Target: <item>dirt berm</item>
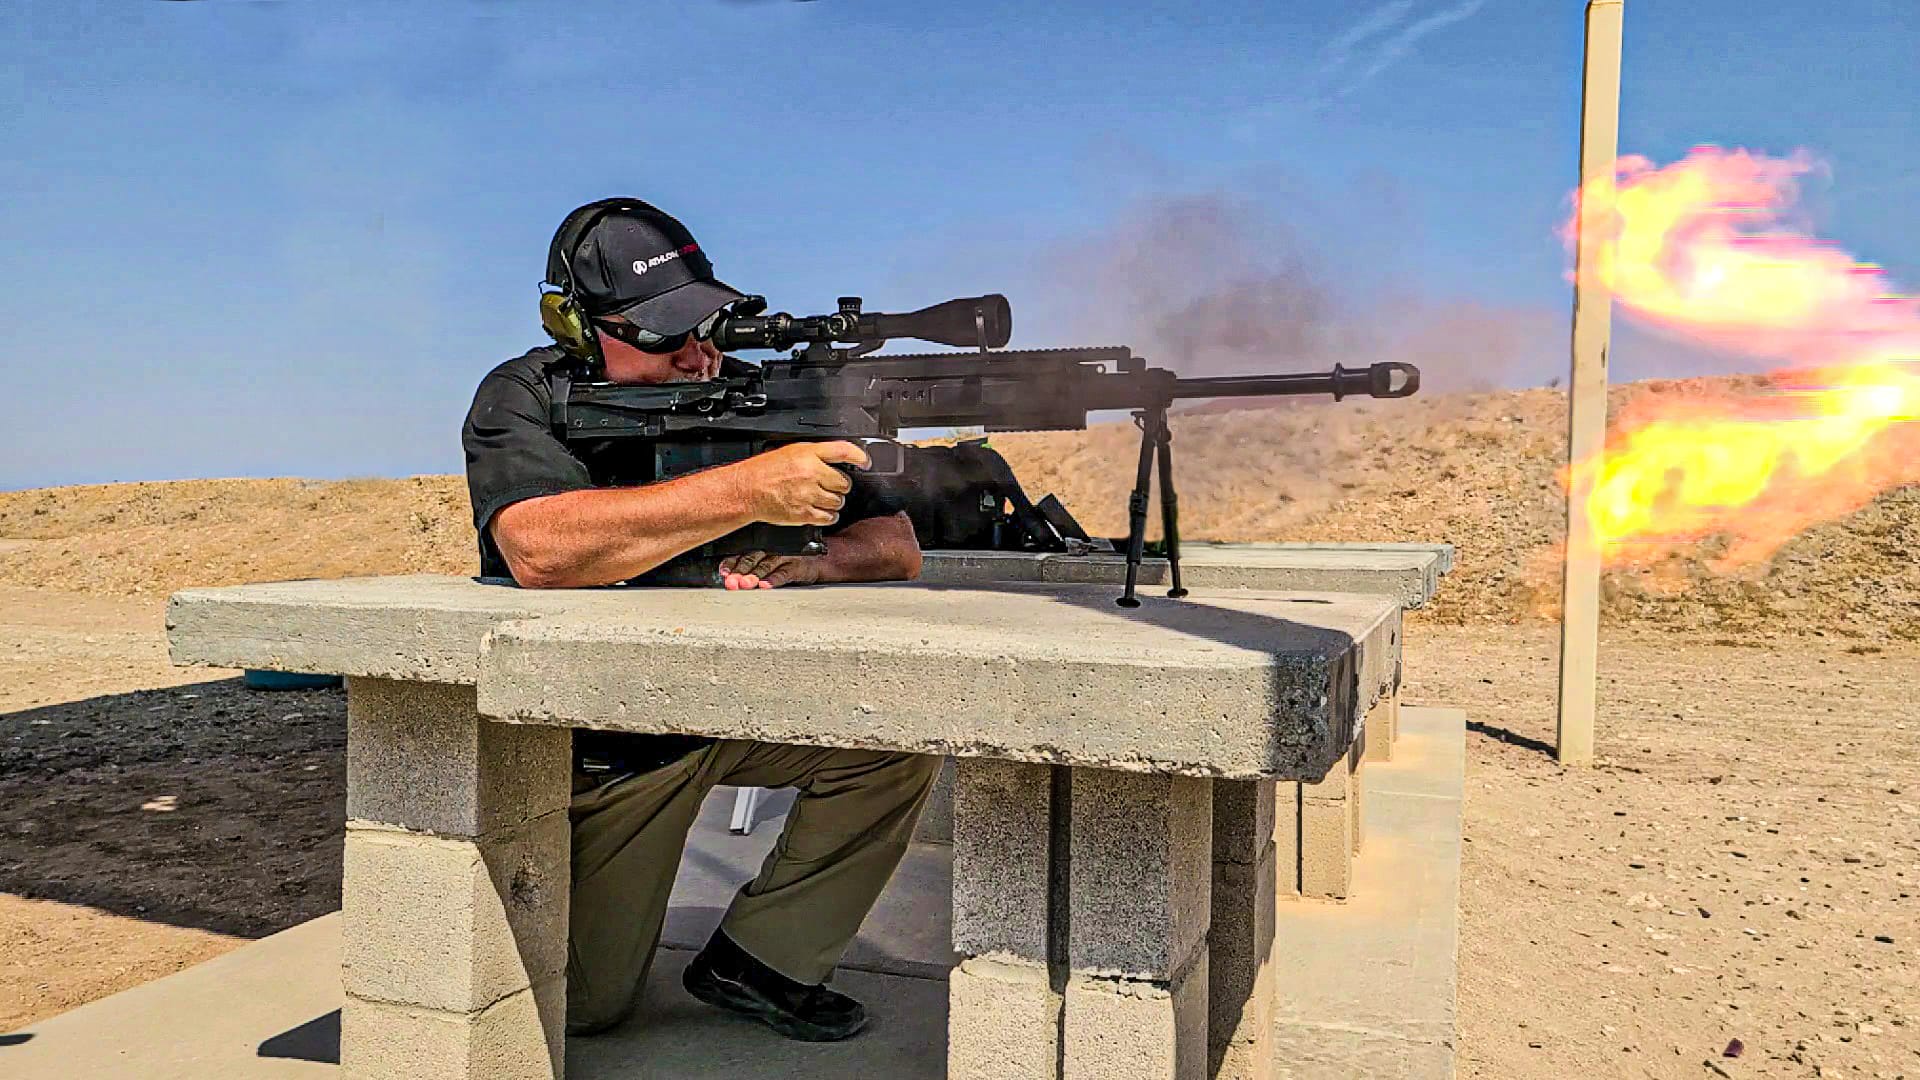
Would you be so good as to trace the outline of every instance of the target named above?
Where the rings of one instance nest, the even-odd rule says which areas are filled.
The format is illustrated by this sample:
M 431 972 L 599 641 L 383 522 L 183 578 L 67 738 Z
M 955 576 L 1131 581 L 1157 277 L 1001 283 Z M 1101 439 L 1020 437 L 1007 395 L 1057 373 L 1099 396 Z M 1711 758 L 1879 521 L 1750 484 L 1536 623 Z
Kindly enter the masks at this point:
M 1458 568 L 1427 617 L 1445 623 L 1517 623 L 1556 615 L 1559 584 L 1554 559 L 1565 516 L 1555 465 L 1563 453 L 1565 398 L 1559 391 L 1543 390 L 1434 396 L 1404 401 L 1305 402 L 1183 414 L 1175 420 L 1175 460 L 1185 536 L 1228 540 L 1438 540 L 1457 545 Z M 181 587 L 267 580 L 423 571 L 472 572 L 475 558 L 464 485 L 455 475 L 388 480 L 200 480 L 55 488 L 0 493 L 0 584 L 157 599 Z M 1614 569 L 1605 579 L 1605 614 L 1611 622 L 1745 638 L 1806 634 L 1865 640 L 1920 638 L 1920 486 L 1909 485 L 1888 492 L 1852 516 L 1813 528 L 1788 544 L 1768 562 L 1731 575 L 1707 571 L 1715 543 L 1653 565 Z M 1105 424 L 1088 431 L 994 435 L 1031 493 L 1054 492 L 1097 535 L 1124 533 L 1125 491 L 1131 482 L 1137 435 L 1130 424 Z M 1728 380 L 1642 382 L 1614 388 L 1614 411 L 1643 394 L 1703 394 Z

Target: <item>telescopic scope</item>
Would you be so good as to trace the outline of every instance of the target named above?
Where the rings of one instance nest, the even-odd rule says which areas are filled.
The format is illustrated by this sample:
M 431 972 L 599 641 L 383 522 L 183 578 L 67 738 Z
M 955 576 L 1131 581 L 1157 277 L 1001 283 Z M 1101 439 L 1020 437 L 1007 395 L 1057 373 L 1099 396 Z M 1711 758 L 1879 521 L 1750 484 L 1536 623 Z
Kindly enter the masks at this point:
M 1011 305 L 1003 294 L 954 299 L 906 314 L 865 313 L 859 297 L 839 297 L 839 310 L 831 314 L 796 317 L 783 312 L 764 316 L 765 299 L 751 296 L 717 322 L 710 340 L 723 352 L 745 349 L 782 349 L 813 343 L 877 344 L 891 339 L 910 338 L 964 348 L 996 348 L 1005 345 L 1011 336 Z

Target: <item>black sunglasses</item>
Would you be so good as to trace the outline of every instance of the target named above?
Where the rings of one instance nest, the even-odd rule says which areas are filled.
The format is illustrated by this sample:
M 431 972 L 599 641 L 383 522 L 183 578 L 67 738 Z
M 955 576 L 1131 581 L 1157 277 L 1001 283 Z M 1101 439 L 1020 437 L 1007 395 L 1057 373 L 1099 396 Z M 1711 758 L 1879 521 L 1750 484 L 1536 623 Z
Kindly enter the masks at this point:
M 678 351 L 691 339 L 704 341 L 710 337 L 721 316 L 722 311 L 716 311 L 691 330 L 669 335 L 664 335 L 645 329 L 627 321 L 614 322 L 596 319 L 595 323 L 600 330 L 634 348 L 652 354 L 670 354 Z

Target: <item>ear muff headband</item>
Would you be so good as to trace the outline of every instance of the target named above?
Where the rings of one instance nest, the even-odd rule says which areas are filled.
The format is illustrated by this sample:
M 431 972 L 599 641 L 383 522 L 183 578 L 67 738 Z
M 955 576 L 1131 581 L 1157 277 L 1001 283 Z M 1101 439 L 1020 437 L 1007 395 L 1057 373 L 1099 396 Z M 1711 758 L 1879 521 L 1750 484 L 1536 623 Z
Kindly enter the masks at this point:
M 572 293 L 574 289 L 571 258 L 587 232 L 605 215 L 625 210 L 654 210 L 650 205 L 638 199 L 626 198 L 610 198 L 586 205 L 575 210 L 562 222 L 550 246 L 546 282 Z

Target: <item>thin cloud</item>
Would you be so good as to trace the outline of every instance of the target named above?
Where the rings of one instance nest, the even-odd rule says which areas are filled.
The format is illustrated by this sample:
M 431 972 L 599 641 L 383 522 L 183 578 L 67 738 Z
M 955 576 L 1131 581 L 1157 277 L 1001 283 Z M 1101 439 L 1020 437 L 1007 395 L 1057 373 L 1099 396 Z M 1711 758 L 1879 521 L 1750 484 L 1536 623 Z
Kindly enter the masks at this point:
M 1410 0 L 1394 0 L 1375 9 L 1323 47 L 1323 62 L 1319 70 L 1321 86 L 1334 86 L 1315 96 L 1314 108 L 1324 108 L 1351 96 L 1393 65 L 1411 55 L 1418 41 L 1440 30 L 1470 18 L 1485 5 L 1485 0 L 1468 0 L 1414 19 L 1415 4 Z
M 1414 0 L 1393 0 L 1376 8 L 1352 27 L 1338 35 L 1322 49 L 1323 61 L 1319 69 L 1321 76 L 1331 76 L 1347 67 L 1354 49 L 1367 39 L 1391 30 L 1415 8 Z

